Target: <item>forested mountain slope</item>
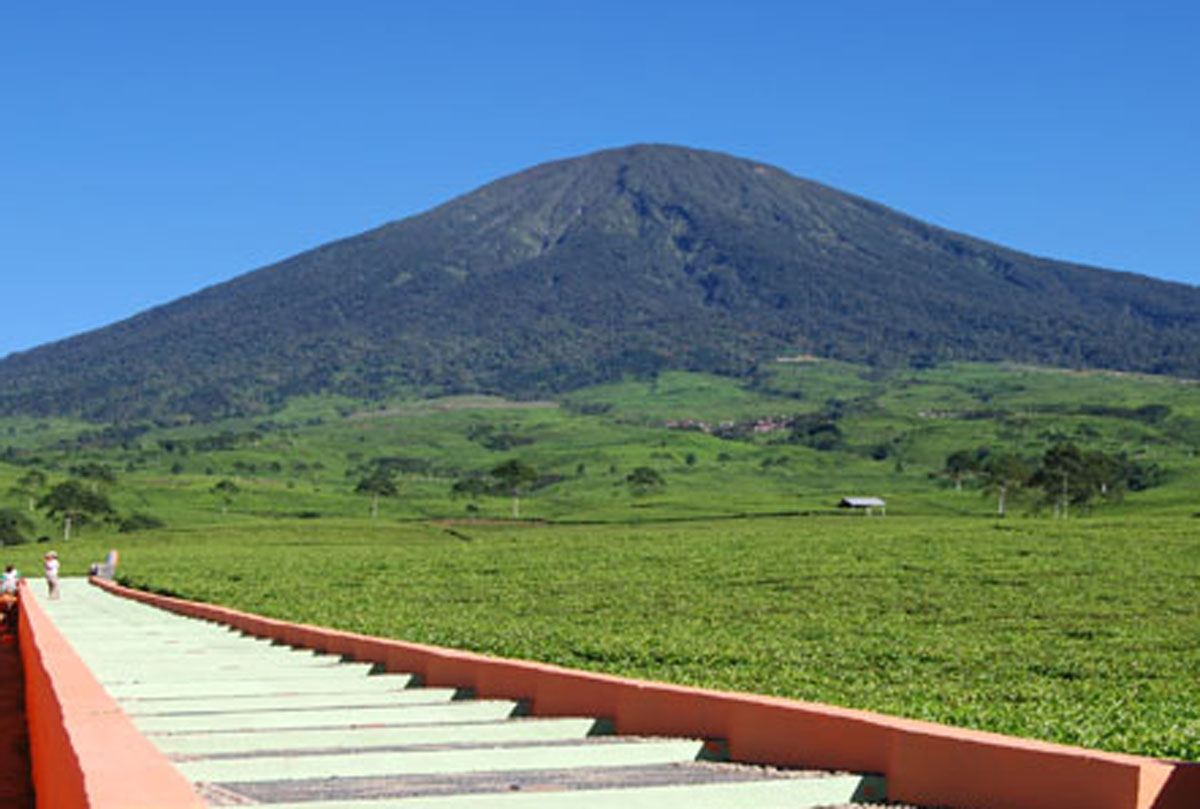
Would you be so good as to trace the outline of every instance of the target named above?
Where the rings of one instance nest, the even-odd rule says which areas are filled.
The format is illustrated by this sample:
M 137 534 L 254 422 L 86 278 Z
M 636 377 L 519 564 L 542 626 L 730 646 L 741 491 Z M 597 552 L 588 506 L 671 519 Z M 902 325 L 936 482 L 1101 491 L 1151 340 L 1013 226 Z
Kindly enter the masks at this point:
M 676 146 L 634 146 L 538 166 L 505 178 L 422 214 L 290 258 L 99 330 L 0 360 L 0 412 L 66 413 L 110 421 L 176 413 L 208 418 L 263 409 L 293 394 L 324 390 L 371 396 L 409 387 L 434 392 L 493 391 L 517 397 L 543 395 L 629 374 L 676 368 L 738 375 L 780 355 L 805 353 L 880 364 L 944 359 L 1007 360 L 1200 375 L 1200 288 L 1038 258 L 928 225 L 873 203 L 751 161 Z

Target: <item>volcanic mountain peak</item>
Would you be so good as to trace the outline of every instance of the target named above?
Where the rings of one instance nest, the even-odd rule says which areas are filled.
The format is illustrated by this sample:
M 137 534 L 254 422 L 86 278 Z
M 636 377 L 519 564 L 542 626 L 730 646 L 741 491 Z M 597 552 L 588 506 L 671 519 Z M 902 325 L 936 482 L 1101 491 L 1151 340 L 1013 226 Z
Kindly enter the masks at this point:
M 925 224 L 882 206 L 750 160 L 675 146 L 638 145 L 535 166 L 412 217 L 304 253 L 100 330 L 0 360 L 0 406 L 7 410 L 125 419 L 180 411 L 202 418 L 265 408 L 293 394 L 321 391 L 377 396 L 400 389 L 498 392 L 525 397 L 668 367 L 741 375 L 777 355 L 801 352 L 879 363 L 945 359 L 1011 360 L 1195 375 L 1200 368 L 1200 289 L 1038 258 Z

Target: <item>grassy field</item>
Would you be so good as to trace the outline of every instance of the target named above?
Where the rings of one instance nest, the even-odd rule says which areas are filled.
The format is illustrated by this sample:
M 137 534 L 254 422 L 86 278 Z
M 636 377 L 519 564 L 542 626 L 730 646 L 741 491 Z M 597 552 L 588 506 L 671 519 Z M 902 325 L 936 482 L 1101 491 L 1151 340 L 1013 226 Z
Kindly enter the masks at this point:
M 643 526 L 557 526 L 328 523 L 315 532 L 307 522 L 254 524 L 175 531 L 123 543 L 125 582 L 299 621 L 618 673 L 711 687 L 775 694 L 1110 750 L 1200 760 L 1200 713 L 1195 676 L 1200 669 L 1200 542 L 1191 524 L 1171 519 L 1132 524 L 1121 520 L 984 522 L 966 519 L 809 517 L 711 521 Z M 66 549 L 73 564 L 84 546 L 97 559 L 104 547 L 94 541 Z
M 41 541 L 2 548 L 28 574 L 50 545 L 61 551 L 65 573 L 82 573 L 110 547 L 120 547 L 128 583 L 301 621 L 682 683 L 777 694 L 1112 750 L 1200 760 L 1200 705 L 1195 684 L 1200 665 L 1200 502 L 1200 391 L 1194 383 L 1161 378 L 974 365 L 888 371 L 818 362 L 773 366 L 747 382 L 679 373 L 576 392 L 559 402 L 513 403 L 484 397 L 370 403 L 311 397 L 261 417 L 210 424 L 85 425 L 62 420 L 0 419 L 0 493 L 4 508 L 27 515 Z M 984 447 L 1034 458 L 1063 440 L 1153 466 L 1161 472 L 1153 485 L 1054 520 L 1031 491 L 1014 497 L 1007 520 L 994 519 L 995 499 L 969 477 L 959 493 L 942 471 L 949 452 Z M 152 515 L 161 527 L 120 534 L 114 524 L 89 524 L 64 543 L 60 520 L 28 505 L 88 462 L 110 468 L 114 480 L 87 483 L 108 496 L 119 515 Z M 451 486 L 513 458 L 536 468 L 541 480 L 520 498 L 521 522 L 510 521 L 512 498 L 497 493 L 453 498 Z M 376 520 L 355 485 L 376 463 L 396 462 L 397 496 L 384 498 Z M 838 441 L 819 448 L 787 429 L 755 431 L 747 425 L 784 417 L 837 426 Z M 834 504 L 845 494 L 883 495 L 890 515 L 884 519 L 839 515 Z M 655 469 L 666 483 L 651 491 L 636 491 L 626 477 L 640 465 Z M 46 475 L 42 486 L 21 485 L 32 469 Z M 213 488 L 226 479 L 236 488 L 225 496 Z

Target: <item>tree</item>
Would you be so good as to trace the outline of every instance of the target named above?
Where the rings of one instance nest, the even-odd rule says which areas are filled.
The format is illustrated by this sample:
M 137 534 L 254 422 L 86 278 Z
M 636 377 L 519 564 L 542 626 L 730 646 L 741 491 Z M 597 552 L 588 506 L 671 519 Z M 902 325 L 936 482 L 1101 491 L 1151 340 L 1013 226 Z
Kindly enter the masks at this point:
M 1123 475 L 1125 486 L 1131 491 L 1142 491 L 1160 485 L 1167 476 L 1166 471 L 1155 463 L 1142 463 L 1128 459 L 1123 453 L 1120 457 L 1124 471 Z
M 1031 472 L 1028 463 L 1020 457 L 1013 454 L 1004 453 L 990 456 L 980 470 L 985 492 L 997 495 L 997 516 L 1004 517 L 1006 513 L 1006 504 L 1009 496 L 1024 487 L 1029 480 Z
M 1128 475 L 1127 463 L 1122 457 L 1108 454 L 1102 451 L 1098 450 L 1084 453 L 1083 459 L 1088 481 L 1095 488 L 1095 493 L 1107 500 L 1119 501 L 1123 498 L 1127 483 Z
M 13 545 L 22 544 L 29 541 L 28 534 L 36 530 L 33 522 L 25 513 L 18 509 L 7 508 L 9 509 L 0 509 L 0 545 Z
M 494 484 L 485 476 L 476 472 L 456 481 L 451 488 L 450 494 L 452 498 L 465 497 L 476 499 L 491 492 Z
M 38 506 L 51 518 L 63 517 L 64 523 L 64 540 L 70 539 L 72 526 L 81 527 L 95 518 L 110 519 L 115 517 L 115 513 L 106 496 L 75 479 L 70 479 L 54 486 L 38 502 Z
M 77 478 L 90 481 L 92 490 L 98 489 L 100 485 L 113 485 L 117 479 L 116 473 L 107 465 L 94 461 L 90 461 L 79 465 L 73 466 L 69 469 L 70 474 Z
M 31 469 L 19 478 L 14 486 L 10 488 L 9 493 L 26 499 L 28 511 L 34 511 L 39 492 L 45 487 L 47 480 L 44 473 L 36 469 Z
M 792 423 L 791 438 L 793 442 L 803 444 L 819 451 L 831 451 L 840 447 L 844 439 L 843 432 L 837 424 L 823 414 L 811 414 L 796 417 Z
M 961 492 L 963 480 L 978 471 L 979 465 L 975 454 L 966 450 L 959 450 L 950 454 L 946 459 L 944 469 L 945 474 L 954 482 L 956 491 Z
M 639 496 L 662 490 L 666 485 L 666 481 L 658 471 L 648 466 L 639 466 L 626 476 L 626 482 L 629 486 L 632 493 Z
M 1029 482 L 1043 491 L 1043 503 L 1052 505 L 1054 517 L 1066 519 L 1069 515 L 1071 507 L 1086 508 L 1092 499 L 1107 487 L 1102 481 L 1107 475 L 1104 452 L 1084 453 L 1072 442 L 1060 442 L 1050 447 L 1044 453 L 1039 466 Z
M 496 482 L 495 486 L 496 490 L 512 497 L 512 516 L 518 519 L 520 507 L 520 497 L 532 487 L 539 478 L 539 474 L 535 468 L 517 459 L 512 459 L 493 468 L 489 474 Z
M 389 497 L 397 495 L 398 490 L 390 473 L 380 466 L 370 474 L 359 481 L 355 488 L 356 492 L 362 494 L 370 494 L 372 498 L 370 512 L 373 520 L 377 517 L 380 498 L 385 496 Z
M 210 491 L 221 499 L 222 505 L 222 514 L 227 513 L 228 507 L 232 504 L 234 497 L 240 490 L 235 482 L 227 478 L 219 481 L 211 487 Z

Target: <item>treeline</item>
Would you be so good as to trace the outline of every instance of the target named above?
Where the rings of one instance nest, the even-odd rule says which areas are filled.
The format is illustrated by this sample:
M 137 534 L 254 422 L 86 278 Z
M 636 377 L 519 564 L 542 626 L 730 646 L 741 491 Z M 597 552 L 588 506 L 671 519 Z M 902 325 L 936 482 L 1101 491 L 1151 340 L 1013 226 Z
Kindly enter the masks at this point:
M 977 408 L 962 410 L 935 410 L 923 411 L 922 415 L 929 418 L 948 418 L 972 421 L 989 420 L 1003 420 L 1029 414 L 1041 414 L 1089 416 L 1115 418 L 1134 421 L 1149 425 L 1160 425 L 1171 415 L 1171 409 L 1168 405 L 1154 403 L 1135 407 L 1130 407 L 1088 404 L 1083 405 L 1047 404 L 1026 405 L 1019 409 L 1005 408 Z
M 1048 509 L 1057 517 L 1065 518 L 1074 512 L 1086 510 L 1098 501 L 1118 501 L 1129 491 L 1142 491 L 1159 485 L 1166 480 L 1166 471 L 1157 464 L 1130 459 L 1125 453 L 1110 453 L 1097 449 L 1084 449 L 1072 442 L 1059 442 L 1047 448 L 1040 457 L 1031 458 L 1012 453 L 994 453 L 988 448 L 955 451 L 947 456 L 942 472 L 960 492 L 966 482 L 976 483 L 997 498 L 997 514 L 1004 517 L 1009 500 L 1021 493 L 1034 494 L 1033 509 L 1039 511 Z
M 194 452 L 230 451 L 249 446 L 253 446 L 263 439 L 263 434 L 256 430 L 239 432 L 229 431 L 192 438 L 176 438 L 158 439 L 157 444 L 162 451 L 169 454 L 174 453 L 185 455 Z
M 63 540 L 69 539 L 87 525 L 97 523 L 112 525 L 123 533 L 161 527 L 163 522 L 152 515 L 135 511 L 123 514 L 114 507 L 106 491 L 117 483 L 117 475 L 110 466 L 97 462 L 86 462 L 69 467 L 70 478 L 52 483 L 43 471 L 33 468 L 28 469 L 6 492 L 7 496 L 19 500 L 21 507 L 0 507 L 0 545 L 17 545 L 31 541 L 37 527 L 32 515 L 41 512 L 48 519 L 60 521 Z M 38 541 L 48 541 L 49 537 L 41 536 Z

